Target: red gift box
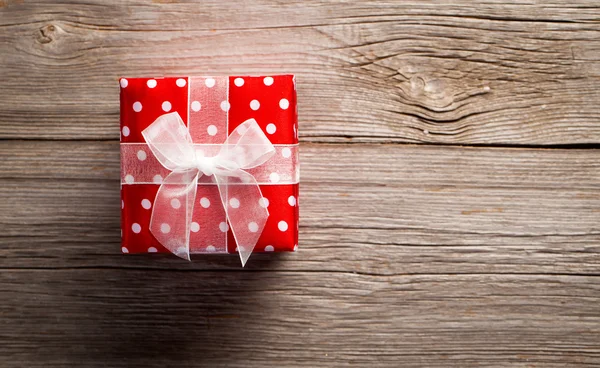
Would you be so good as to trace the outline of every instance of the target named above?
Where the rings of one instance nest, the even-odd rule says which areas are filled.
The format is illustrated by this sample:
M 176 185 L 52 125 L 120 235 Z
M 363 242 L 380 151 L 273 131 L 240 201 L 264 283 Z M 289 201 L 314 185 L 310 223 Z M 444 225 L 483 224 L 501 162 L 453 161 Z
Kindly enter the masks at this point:
M 150 230 L 150 222 L 159 188 L 169 172 L 157 159 L 142 132 L 162 116 L 176 112 L 187 129 L 197 151 L 208 157 L 216 154 L 230 134 L 242 134 L 240 125 L 253 118 L 274 148 L 273 156 L 261 165 L 247 170 L 255 178 L 262 195 L 259 205 L 268 210 L 268 216 L 253 252 L 296 251 L 298 242 L 298 178 L 298 134 L 295 80 L 293 74 L 263 77 L 236 76 L 219 77 L 120 78 L 121 170 L 121 205 L 122 253 L 170 252 Z M 237 253 L 237 245 L 217 186 L 210 176 L 200 174 L 189 227 L 189 253 Z M 175 217 L 182 208 L 180 201 L 171 201 L 172 213 Z M 240 202 L 233 197 L 228 204 L 237 209 Z M 161 231 L 169 230 L 169 224 L 162 224 Z

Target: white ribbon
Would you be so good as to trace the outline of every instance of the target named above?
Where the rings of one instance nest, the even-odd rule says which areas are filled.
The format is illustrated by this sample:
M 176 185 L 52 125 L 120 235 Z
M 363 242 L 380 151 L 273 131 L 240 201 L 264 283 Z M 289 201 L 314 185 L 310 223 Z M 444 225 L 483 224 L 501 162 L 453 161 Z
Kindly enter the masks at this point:
M 141 132 L 149 147 L 162 166 L 171 171 L 159 187 L 153 206 L 150 222 L 150 231 L 160 243 L 172 253 L 190 261 L 190 233 L 198 180 L 203 175 L 210 176 L 217 185 L 226 216 L 237 244 L 242 266 L 247 262 L 263 230 L 269 215 L 268 210 L 259 204 L 263 196 L 254 176 L 245 171 L 263 164 L 274 154 L 275 149 L 254 119 L 249 119 L 237 127 L 222 145 L 218 154 L 212 157 L 205 157 L 202 152 L 196 150 L 188 130 L 177 112 L 161 115 L 149 126 Z

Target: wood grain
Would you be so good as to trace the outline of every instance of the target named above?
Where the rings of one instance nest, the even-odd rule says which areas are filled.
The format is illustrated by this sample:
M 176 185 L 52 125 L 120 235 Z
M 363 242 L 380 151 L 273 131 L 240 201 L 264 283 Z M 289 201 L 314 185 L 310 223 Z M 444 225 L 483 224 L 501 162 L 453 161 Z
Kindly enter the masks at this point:
M 600 367 L 600 119 L 600 7 L 596 1 L 352 1 L 208 1 L 176 0 L 84 1 L 0 0 L 0 327 L 0 367 L 351 367 Z M 154 75 L 267 74 L 284 72 L 298 74 L 301 149 L 300 246 L 298 253 L 253 255 L 247 268 L 241 269 L 238 260 L 230 256 L 197 257 L 190 264 L 166 255 L 120 255 L 118 118 L 118 77 Z
M 600 287 L 596 277 L 574 276 L 448 275 L 412 275 L 378 276 L 347 273 L 286 271 L 283 264 L 279 272 L 185 272 L 173 270 L 127 270 L 106 268 L 51 270 L 27 270 L 0 274 L 3 296 L 20 308 L 0 307 L 4 319 L 2 335 L 11 342 L 0 346 L 7 366 L 79 367 L 246 366 L 340 367 L 357 366 L 459 367 L 504 366 L 528 367 L 595 366 L 599 360 L 598 298 Z
M 544 3 L 491 1 L 348 2 L 344 1 L 257 1 L 242 7 L 236 2 L 210 0 L 201 3 L 181 1 L 76 2 L 68 6 L 63 2 L 30 1 L 24 2 L 5 1 L 0 9 L 0 88 L 4 93 L 0 111 L 0 138 L 89 139 L 118 139 L 118 89 L 116 80 L 119 76 L 294 73 L 298 75 L 301 140 L 317 142 L 419 142 L 454 144 L 533 145 L 600 144 L 600 93 L 597 87 L 600 80 L 600 8 L 595 0 Z
M 12 302 L 3 310 L 13 342 L 0 351 L 27 364 L 43 356 L 46 363 L 124 366 L 177 364 L 185 366 L 245 363 L 249 366 L 265 366 L 267 360 L 281 366 L 397 366 L 398 361 L 408 366 L 541 365 L 550 366 L 600 363 L 598 298 L 600 193 L 600 161 L 596 150 L 555 150 L 361 144 L 351 145 L 306 144 L 302 146 L 301 249 L 296 254 L 256 255 L 242 274 L 234 256 L 199 257 L 191 264 L 165 256 L 119 256 L 118 151 L 115 142 L 3 142 L 0 147 L 0 161 L 11 163 L 0 178 L 0 221 L 5 226 L 0 253 L 3 293 Z M 321 157 L 338 162 L 334 171 Z M 36 326 L 46 332 L 41 335 L 30 332 Z M 338 176 L 344 170 L 350 174 L 346 179 Z

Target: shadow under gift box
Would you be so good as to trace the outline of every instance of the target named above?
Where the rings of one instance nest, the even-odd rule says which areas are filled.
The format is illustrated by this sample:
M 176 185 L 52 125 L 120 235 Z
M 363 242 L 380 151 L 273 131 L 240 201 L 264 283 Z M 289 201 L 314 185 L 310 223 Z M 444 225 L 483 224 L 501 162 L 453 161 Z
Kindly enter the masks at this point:
M 269 217 L 253 252 L 278 252 L 297 250 L 299 213 L 298 206 L 298 129 L 295 79 L 293 75 L 266 76 L 127 78 L 120 78 L 121 172 L 121 221 L 123 253 L 170 252 L 155 239 L 149 228 L 154 199 L 162 181 L 169 173 L 156 159 L 143 138 L 142 131 L 163 114 L 177 112 L 187 127 L 195 145 L 206 156 L 215 155 L 221 145 L 238 125 L 249 119 L 254 119 L 275 147 L 275 154 L 264 165 L 247 171 L 255 176 L 264 198 L 259 204 L 269 210 Z M 190 253 L 237 253 L 235 240 L 228 224 L 217 186 L 210 177 L 202 176 L 199 181 L 193 212 L 190 236 Z M 173 211 L 184 210 L 174 205 Z

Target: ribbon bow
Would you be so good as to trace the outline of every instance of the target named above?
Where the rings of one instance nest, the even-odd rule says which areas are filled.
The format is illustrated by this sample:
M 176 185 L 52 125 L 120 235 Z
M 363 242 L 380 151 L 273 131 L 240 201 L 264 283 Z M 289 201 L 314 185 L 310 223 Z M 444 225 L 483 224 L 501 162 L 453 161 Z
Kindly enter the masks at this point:
M 246 263 L 254 248 L 269 216 L 268 210 L 259 204 L 263 197 L 260 189 L 254 176 L 245 171 L 263 164 L 274 154 L 275 149 L 254 119 L 249 119 L 237 127 L 229 136 L 221 146 L 218 155 L 211 157 L 207 157 L 195 148 L 188 130 L 177 112 L 162 115 L 141 132 L 149 147 L 162 166 L 171 171 L 159 187 L 153 207 L 150 223 L 150 231 L 163 246 L 179 257 L 190 260 L 190 234 L 198 181 L 202 175 L 209 176 L 217 184 L 222 204 L 231 229 L 237 244 L 242 266 Z

